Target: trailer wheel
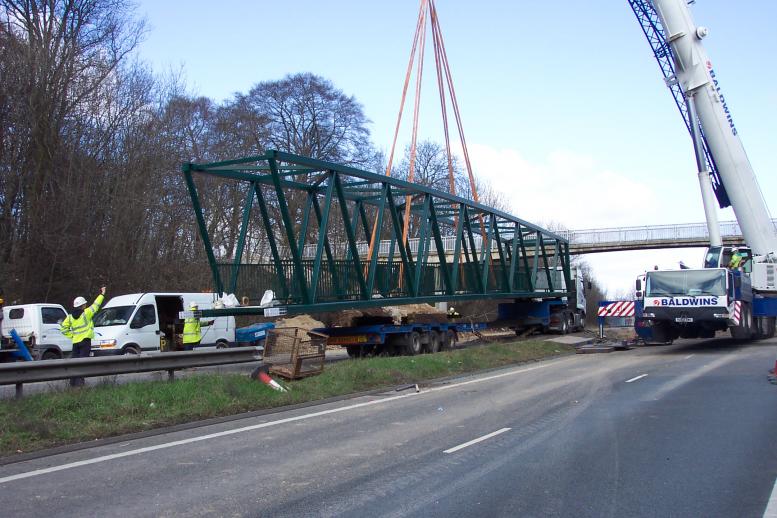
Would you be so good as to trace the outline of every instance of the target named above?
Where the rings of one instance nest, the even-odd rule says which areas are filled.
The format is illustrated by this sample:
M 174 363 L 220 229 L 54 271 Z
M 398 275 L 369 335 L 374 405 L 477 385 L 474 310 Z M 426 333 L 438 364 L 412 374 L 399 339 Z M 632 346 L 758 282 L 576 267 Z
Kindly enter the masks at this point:
M 361 346 L 353 345 L 349 345 L 347 346 L 346 347 L 347 353 L 350 358 L 357 358 L 362 356 L 362 350 Z
M 453 346 L 456 340 L 455 332 L 449 328 L 442 334 L 441 339 L 440 346 L 441 350 L 450 350 Z
M 563 314 L 561 318 L 561 327 L 560 334 L 565 335 L 569 333 L 569 321 L 568 316 L 567 314 Z
M 433 330 L 429 332 L 428 341 L 426 348 L 427 352 L 431 353 L 435 353 L 439 351 L 441 346 L 441 340 L 440 333 Z
M 580 320 L 579 325 L 577 329 L 579 331 L 583 331 L 585 330 L 586 320 L 586 315 L 584 311 L 579 314 Z
M 422 351 L 422 347 L 421 340 L 420 336 L 418 332 L 413 331 L 405 335 L 404 350 L 407 355 L 419 355 Z

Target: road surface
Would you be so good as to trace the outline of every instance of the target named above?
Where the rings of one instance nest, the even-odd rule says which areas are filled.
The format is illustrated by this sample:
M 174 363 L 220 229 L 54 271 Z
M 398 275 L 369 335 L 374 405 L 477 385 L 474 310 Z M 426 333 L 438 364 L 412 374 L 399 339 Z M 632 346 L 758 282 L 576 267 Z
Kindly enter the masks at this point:
M 777 470 L 777 387 L 767 382 L 767 372 L 777 357 L 777 339 L 743 346 L 721 339 L 714 341 L 685 341 L 669 347 L 647 347 L 619 353 L 570 356 L 463 378 L 414 390 L 379 394 L 73 452 L 0 467 L 0 508 L 5 516 L 354 516 L 594 516 L 716 516 L 759 517 L 777 511 L 777 497 L 772 498 Z

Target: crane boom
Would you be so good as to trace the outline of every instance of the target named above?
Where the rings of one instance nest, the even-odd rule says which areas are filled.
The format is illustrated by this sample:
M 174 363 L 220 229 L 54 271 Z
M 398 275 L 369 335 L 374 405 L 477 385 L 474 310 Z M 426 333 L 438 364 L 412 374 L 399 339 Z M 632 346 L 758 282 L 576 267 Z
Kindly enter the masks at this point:
M 699 129 L 695 132 L 688 103 L 684 93 L 677 79 L 672 51 L 666 39 L 663 28 L 651 0 L 627 0 L 642 28 L 643 32 L 652 48 L 654 56 L 658 64 L 668 88 L 689 132 L 696 146 L 700 138 L 706 164 L 699 164 L 699 171 L 704 167 L 708 172 L 714 193 L 718 201 L 720 208 L 730 207 L 730 201 L 721 180 L 707 142 L 697 121 L 695 127 Z
M 674 66 L 677 79 L 686 96 L 693 96 L 704 136 L 727 193 L 746 242 L 757 256 L 764 256 L 769 263 L 777 259 L 773 254 L 777 253 L 777 236 L 766 204 L 724 98 L 721 94 L 714 69 L 700 41 L 708 33 L 705 28 L 695 26 L 686 0 L 652 0 L 674 59 Z

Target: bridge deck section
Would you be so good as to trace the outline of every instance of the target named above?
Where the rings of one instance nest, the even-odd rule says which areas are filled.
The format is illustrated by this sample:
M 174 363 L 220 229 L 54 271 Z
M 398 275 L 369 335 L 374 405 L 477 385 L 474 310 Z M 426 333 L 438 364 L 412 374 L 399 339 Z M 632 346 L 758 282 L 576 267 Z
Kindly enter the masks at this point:
M 185 163 L 182 168 L 217 291 L 248 297 L 252 304 L 258 303 L 266 288 L 274 291 L 279 302 L 291 312 L 314 312 L 369 306 L 484 298 L 564 297 L 570 280 L 568 240 L 555 233 L 485 205 L 428 187 L 342 165 L 276 151 L 268 151 L 263 155 L 213 163 Z M 214 245 L 210 232 L 219 232 L 224 217 L 201 203 L 195 175 L 233 184 L 244 204 L 233 215 L 240 214 L 240 235 L 233 251 Z M 253 239 L 267 239 L 270 253 L 259 261 L 242 261 L 246 243 Z

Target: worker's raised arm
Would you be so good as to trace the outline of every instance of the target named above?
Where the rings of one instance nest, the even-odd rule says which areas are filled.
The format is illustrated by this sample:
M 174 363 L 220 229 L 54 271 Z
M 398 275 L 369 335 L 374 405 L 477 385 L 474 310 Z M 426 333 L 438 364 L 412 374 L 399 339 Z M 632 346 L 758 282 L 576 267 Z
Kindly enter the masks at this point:
M 92 318 L 100 308 L 104 300 L 104 296 L 106 292 L 106 286 L 102 286 L 99 294 L 96 298 L 94 302 L 90 307 L 85 310 L 85 312 L 89 312 L 89 317 Z

